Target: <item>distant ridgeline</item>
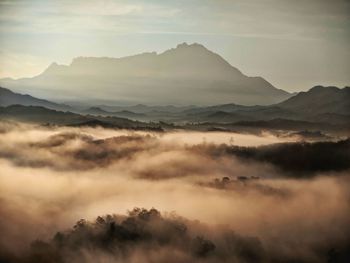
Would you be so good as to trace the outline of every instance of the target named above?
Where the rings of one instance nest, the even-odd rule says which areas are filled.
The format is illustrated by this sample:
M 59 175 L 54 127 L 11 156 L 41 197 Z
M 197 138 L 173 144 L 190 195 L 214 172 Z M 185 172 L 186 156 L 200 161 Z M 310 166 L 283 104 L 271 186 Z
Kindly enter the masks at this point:
M 138 129 L 153 129 L 174 128 L 174 124 L 183 128 L 217 130 L 234 130 L 240 127 L 292 130 L 341 130 L 350 131 L 350 87 L 341 88 L 316 86 L 306 92 L 302 92 L 280 103 L 264 106 L 244 106 L 231 103 L 205 107 L 191 106 L 178 107 L 172 106 L 149 106 L 145 105 L 123 106 L 111 106 L 101 105 L 84 108 L 75 107 L 64 104 L 60 104 L 13 92 L 4 88 L 0 88 L 0 118 L 39 123 L 47 123 L 63 125 L 83 125 Z

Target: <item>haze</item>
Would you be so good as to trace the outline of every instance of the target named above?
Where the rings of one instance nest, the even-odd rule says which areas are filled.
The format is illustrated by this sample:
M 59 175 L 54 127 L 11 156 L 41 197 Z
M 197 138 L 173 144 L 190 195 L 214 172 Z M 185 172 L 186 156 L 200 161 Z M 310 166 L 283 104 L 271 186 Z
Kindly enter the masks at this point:
M 232 262 L 233 258 L 239 262 L 275 262 L 281 259 L 285 261 L 296 259 L 308 262 L 318 262 L 328 257 L 333 246 L 343 256 L 348 241 L 349 195 L 349 170 L 334 172 L 301 171 L 293 174 L 283 168 L 279 169 L 267 161 L 244 160 L 217 141 L 199 143 L 190 138 L 185 145 L 170 134 L 164 137 L 154 133 L 135 133 L 105 129 L 81 128 L 52 128 L 4 122 L 0 126 L 0 182 L 1 218 L 0 257 L 7 262 L 59 262 L 60 258 L 66 262 L 168 262 L 174 254 L 181 253 L 173 262 L 181 259 L 190 262 Z M 68 230 L 80 217 L 92 221 L 99 215 L 112 214 L 124 214 L 135 206 L 149 209 L 156 207 L 161 210 L 165 219 L 173 223 L 168 227 L 162 227 L 162 223 L 156 220 L 151 229 L 142 231 L 156 231 L 150 236 L 156 239 L 145 246 L 137 237 L 134 241 L 121 240 L 117 242 L 104 240 L 100 248 L 93 231 L 89 235 L 72 232 L 72 237 L 78 249 L 64 239 L 53 256 L 50 248 L 36 239 L 46 240 L 56 247 L 57 237 L 51 239 L 56 231 L 63 231 L 61 235 L 70 235 Z M 194 235 L 201 230 L 205 238 L 211 238 L 215 244 L 215 251 L 207 247 L 203 255 L 193 254 L 175 243 L 161 240 L 176 239 L 177 235 L 172 232 L 174 220 L 187 224 L 188 235 Z M 349 141 L 332 153 L 339 159 L 344 159 L 349 169 L 347 152 Z M 118 244 L 132 247 L 123 254 L 111 248 Z M 282 154 L 292 159 L 297 153 L 290 149 Z M 306 158 L 312 158 L 313 145 L 307 152 Z M 272 148 L 266 148 L 273 155 L 282 155 Z M 207 133 L 197 133 L 196 138 L 207 137 Z M 328 143 L 329 151 L 333 151 L 334 144 Z M 305 176 L 304 180 L 297 179 L 302 172 Z M 175 217 L 173 211 L 187 218 Z M 90 238 L 95 249 L 89 249 Z M 233 229 L 235 236 L 227 239 Z M 271 144 L 273 136 L 268 135 Z M 333 164 L 331 160 L 323 163 Z M 186 243 L 187 237 L 181 237 Z M 260 141 L 267 137 L 261 136 Z
M 0 78 L 10 77 L 14 78 L 29 77 L 40 74 L 53 62 L 68 64 L 77 56 L 92 56 L 121 57 L 149 51 L 161 52 L 182 42 L 198 42 L 222 56 L 249 76 L 262 76 L 278 88 L 293 92 L 307 89 L 317 84 L 344 86 L 349 83 L 350 53 L 348 46 L 350 22 L 350 2 L 345 0 L 279 1 L 275 0 L 267 1 L 158 1 L 45 1 L 41 0 L 29 1 L 16 0 L 12 1 L 0 0 Z

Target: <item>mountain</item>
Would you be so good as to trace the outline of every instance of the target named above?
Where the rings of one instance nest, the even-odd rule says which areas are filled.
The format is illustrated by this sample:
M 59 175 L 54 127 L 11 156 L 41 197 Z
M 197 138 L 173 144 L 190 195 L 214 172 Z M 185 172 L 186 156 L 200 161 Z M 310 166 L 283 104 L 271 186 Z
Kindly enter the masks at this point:
M 208 122 L 213 123 L 232 123 L 242 121 L 271 121 L 277 119 L 282 119 L 286 120 L 322 123 L 328 123 L 338 125 L 343 125 L 349 123 L 350 117 L 350 88 L 344 88 L 316 86 L 305 92 L 301 92 L 286 100 L 278 104 L 249 106 L 236 104 L 232 103 L 201 107 L 190 106 L 186 107 L 162 106 L 164 107 L 154 106 L 139 105 L 123 107 L 101 106 L 101 108 L 93 107 L 86 113 L 105 116 L 107 115 L 130 118 L 130 119 L 172 122 L 177 123 L 191 122 L 198 123 Z M 106 109 L 113 110 L 117 110 L 118 112 L 105 111 Z M 130 114 L 119 114 L 125 111 Z M 277 124 L 273 121 L 273 125 Z
M 159 130 L 160 126 L 156 124 L 145 123 L 137 121 L 133 121 L 125 118 L 96 116 L 88 115 L 83 115 L 66 111 L 66 112 L 49 109 L 39 106 L 10 105 L 12 106 L 0 107 L 0 120 L 7 120 L 16 121 L 39 124 L 43 124 L 73 126 L 102 126 L 108 128 L 138 129 Z
M 49 123 L 51 124 L 64 125 L 76 123 L 80 123 L 85 121 L 89 118 L 75 113 L 69 112 L 58 111 L 50 109 L 40 106 L 31 106 L 15 105 L 11 105 L 6 107 L 0 107 L 0 119 L 4 119 L 24 122 L 44 124 Z
M 100 109 L 102 108 L 96 107 L 91 107 L 83 111 L 82 112 L 82 113 L 87 114 L 95 115 L 108 116 L 112 115 L 112 112 L 110 112 Z
M 110 101 L 122 100 L 127 101 L 137 101 L 148 104 L 199 105 L 208 105 L 228 103 L 237 103 L 247 105 L 264 104 L 264 105 L 281 102 L 292 95 L 274 87 L 267 81 L 261 77 L 248 77 L 230 64 L 217 54 L 196 43 L 190 45 L 183 43 L 174 48 L 160 54 L 154 53 L 147 53 L 121 58 L 91 57 L 79 57 L 74 59 L 70 65 L 60 65 L 53 63 L 41 74 L 35 77 L 16 80 L 1 80 L 0 84 L 18 91 L 26 90 L 37 96 L 66 100 L 87 99 Z
M 315 115 L 328 114 L 330 113 L 335 114 L 346 115 L 350 115 L 350 87 L 346 87 L 341 89 L 333 86 L 323 87 L 325 86 L 316 86 L 305 92 L 301 92 L 294 96 L 278 104 L 279 107 L 306 115 Z
M 295 127 L 299 129 L 306 123 L 308 123 L 307 127 L 313 127 L 311 123 L 317 123 L 316 127 L 325 127 L 324 124 L 328 124 L 346 127 L 349 127 L 350 121 L 350 87 L 343 88 L 316 86 L 306 92 L 302 92 L 280 103 L 266 106 L 257 105 L 255 106 L 248 106 L 231 103 L 204 107 L 188 106 L 180 107 L 170 106 L 149 106 L 140 104 L 132 106 L 97 106 L 82 110 L 72 110 L 76 113 L 69 113 L 66 124 L 75 123 L 75 118 L 78 118 L 79 122 L 94 123 L 97 121 L 108 123 L 112 120 L 118 120 L 126 118 L 131 120 L 144 121 L 162 121 L 168 123 L 175 123 L 181 125 L 185 123 L 197 123 L 230 124 L 238 122 L 247 122 L 244 126 L 269 127 L 269 125 L 283 128 Z M 38 99 L 28 95 L 23 95 L 12 92 L 8 89 L 0 88 L 0 106 L 6 106 L 18 103 L 25 105 L 41 106 L 43 105 L 48 108 L 66 111 L 70 107 L 62 104 L 58 104 L 44 100 Z M 42 112 L 33 110 L 37 108 L 22 108 L 18 105 L 13 108 L 7 107 L 5 113 L 10 109 L 12 114 L 14 109 L 20 109 L 24 111 L 19 114 L 16 111 L 16 116 L 24 116 L 24 121 L 35 119 L 50 122 L 51 115 L 55 117 L 57 114 L 55 110 L 48 114 L 46 109 Z M 275 120 L 285 120 L 283 123 Z M 61 119 L 66 119 L 60 116 Z
M 119 106 L 99 105 L 98 107 L 103 110 L 111 112 L 112 111 L 130 111 L 136 113 L 140 113 L 145 114 L 143 113 L 161 112 L 174 113 L 181 112 L 185 110 L 196 108 L 197 107 L 192 105 L 186 106 L 175 106 L 171 105 L 161 106 L 152 106 L 141 104 L 136 104 L 138 105 L 126 106 Z
M 17 104 L 27 106 L 40 106 L 45 107 L 50 109 L 63 110 L 71 110 L 71 107 L 67 105 L 54 103 L 46 100 L 36 98 L 29 95 L 26 95 L 15 93 L 8 89 L 0 87 L 0 106 L 7 106 Z
M 130 111 L 124 110 L 123 111 L 115 112 L 113 114 L 114 116 L 123 117 L 121 118 L 136 119 L 141 119 L 145 117 L 147 115 L 140 113 L 135 113 Z
M 82 113 L 87 114 L 95 115 L 100 116 L 114 116 L 118 117 L 131 119 L 136 120 L 142 120 L 147 115 L 140 113 L 136 113 L 131 111 L 125 110 L 118 111 L 116 112 L 112 112 L 106 111 L 98 107 L 90 107 L 89 109 L 82 111 Z
M 282 119 L 322 123 L 328 123 L 340 125 L 350 123 L 350 87 L 343 88 L 316 86 L 305 92 L 301 92 L 294 96 L 280 103 L 266 106 L 246 106 L 234 104 L 225 104 L 206 107 L 199 107 L 185 110 L 178 119 L 182 121 L 199 122 L 206 122 L 227 123 L 239 121 L 268 121 L 276 119 Z

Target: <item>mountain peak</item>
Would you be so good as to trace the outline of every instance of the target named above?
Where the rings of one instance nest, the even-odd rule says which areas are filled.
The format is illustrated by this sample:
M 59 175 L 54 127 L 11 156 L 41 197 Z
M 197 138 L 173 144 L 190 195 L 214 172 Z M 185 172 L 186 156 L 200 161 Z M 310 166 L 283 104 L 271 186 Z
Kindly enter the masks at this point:
M 176 49 L 194 48 L 202 48 L 206 50 L 207 50 L 204 46 L 200 44 L 195 42 L 196 43 L 188 44 L 187 42 L 183 42 L 183 43 L 177 45 Z
M 49 71 L 58 67 L 59 66 L 58 63 L 54 62 L 52 63 L 47 67 L 46 71 Z
M 277 105 L 287 109 L 291 109 L 295 111 L 311 114 L 317 111 L 319 113 L 335 113 L 347 115 L 349 114 L 350 104 L 350 93 L 344 87 L 343 89 L 333 86 L 323 86 L 319 85 L 315 86 L 306 92 L 301 92 Z
M 187 42 L 182 42 L 184 43 L 178 44 L 176 48 L 183 48 L 188 47 L 188 46 Z
M 204 46 L 200 44 L 196 43 L 189 44 L 186 42 L 184 42 L 179 44 L 174 48 L 172 48 L 165 51 L 161 54 L 159 55 L 176 54 L 187 54 L 185 55 L 204 54 L 208 55 L 211 54 L 215 54 L 215 53 L 209 50 Z
M 61 73 L 62 69 L 66 68 L 68 66 L 62 65 L 57 64 L 59 63 L 53 62 L 53 64 L 52 62 L 44 72 L 46 74 L 57 74 Z
M 333 86 L 327 86 L 317 85 L 313 87 L 309 90 L 309 92 L 313 92 L 326 91 L 326 90 L 331 91 L 339 91 L 340 89 L 340 88 Z

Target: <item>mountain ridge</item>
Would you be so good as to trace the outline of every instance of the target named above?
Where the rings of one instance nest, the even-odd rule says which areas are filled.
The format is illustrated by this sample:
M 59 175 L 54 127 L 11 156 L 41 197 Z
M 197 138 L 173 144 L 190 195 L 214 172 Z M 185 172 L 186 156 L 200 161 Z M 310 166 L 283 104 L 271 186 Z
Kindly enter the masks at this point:
M 93 125 L 113 128 L 137 128 L 158 129 L 157 123 L 167 124 L 183 127 L 203 128 L 209 130 L 221 129 L 225 130 L 232 129 L 249 130 L 251 126 L 260 129 L 284 129 L 297 131 L 301 129 L 341 131 L 342 134 L 349 134 L 350 106 L 349 87 L 342 88 L 317 86 L 312 88 L 307 92 L 302 92 L 281 103 L 267 106 L 245 106 L 231 103 L 206 107 L 191 106 L 180 108 L 172 106 L 149 106 L 140 104 L 132 106 L 106 106 L 102 107 L 94 106 L 83 109 L 72 108 L 72 110 L 62 109 L 55 110 L 43 107 L 40 99 L 33 98 L 32 96 L 19 94 L 18 98 L 23 102 L 22 97 L 32 98 L 31 102 L 40 102 L 41 106 L 35 105 L 26 106 L 20 105 L 15 100 L 11 106 L 4 106 L 0 103 L 0 118 L 11 119 L 33 122 L 72 125 Z M 8 90 L 0 88 L 0 102 L 4 101 L 3 91 L 12 92 Z M 329 105 L 325 109 L 318 105 Z M 318 102 L 316 98 L 323 98 Z M 7 101 L 6 105 L 11 102 Z
M 52 100 L 52 91 L 56 92 L 55 99 L 63 100 L 68 99 L 82 99 L 111 100 L 138 101 L 139 103 L 156 104 L 191 105 L 189 104 L 207 105 L 233 102 L 246 105 L 278 103 L 291 95 L 287 92 L 276 88 L 269 82 L 261 77 L 251 77 L 247 76 L 216 53 L 197 43 L 191 44 L 183 43 L 174 48 L 165 51 L 161 53 L 151 52 L 139 54 L 132 56 L 117 58 L 95 57 L 78 57 L 72 60 L 71 65 L 60 65 L 53 63 L 42 73 L 32 78 L 26 78 L 15 80 L 0 80 L 0 84 L 18 91 L 29 91 L 36 96 Z
M 147 120 L 151 121 L 155 120 L 174 121 L 191 121 L 200 122 L 211 121 L 226 122 L 250 120 L 270 120 L 276 118 L 284 118 L 298 120 L 306 120 L 311 121 L 315 119 L 322 122 L 345 123 L 350 116 L 350 87 L 341 88 L 333 87 L 316 86 L 305 92 L 301 92 L 286 100 L 278 104 L 249 106 L 232 103 L 215 105 L 204 107 L 193 106 L 177 107 L 172 105 L 162 106 L 149 106 L 141 104 L 126 106 L 91 105 L 85 108 L 74 108 L 67 105 L 54 103 L 49 101 L 36 98 L 32 96 L 15 93 L 8 89 L 0 88 L 0 106 L 7 106 L 15 104 L 20 104 L 30 106 L 42 106 L 51 109 L 76 112 L 82 114 L 91 114 L 97 116 L 112 116 L 128 118 L 136 120 Z
M 9 105 L 19 104 L 25 106 L 40 106 L 56 110 L 71 110 L 72 108 L 68 105 L 55 103 L 44 99 L 40 99 L 27 94 L 22 94 L 16 93 L 6 88 L 0 87 L 0 106 L 11 106 Z
M 350 114 L 350 87 L 339 88 L 334 86 L 324 86 L 318 85 L 313 87 L 309 90 L 305 92 L 301 92 L 294 96 L 278 104 L 277 105 L 285 109 L 292 109 L 297 112 L 301 112 L 305 114 L 313 114 L 316 110 L 320 114 L 329 113 L 346 114 Z

